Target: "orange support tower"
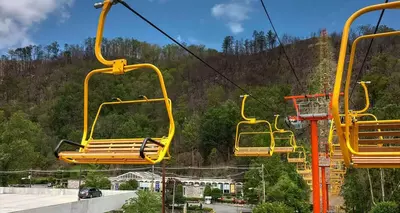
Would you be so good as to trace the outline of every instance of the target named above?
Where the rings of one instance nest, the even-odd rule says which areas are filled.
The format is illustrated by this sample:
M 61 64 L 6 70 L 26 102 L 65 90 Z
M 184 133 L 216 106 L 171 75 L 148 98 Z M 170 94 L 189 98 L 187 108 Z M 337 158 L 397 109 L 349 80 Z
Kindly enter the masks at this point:
M 329 208 L 329 203 L 328 201 L 329 197 L 327 180 L 326 169 L 328 167 L 330 167 L 330 160 L 328 157 L 328 153 L 321 153 L 320 154 L 319 158 L 320 157 L 319 161 L 320 163 L 319 167 L 321 167 L 321 178 L 322 196 L 322 212 L 325 213 L 326 213 Z M 327 152 L 328 149 L 326 149 L 326 152 Z
M 294 123 L 297 127 L 300 123 L 302 124 L 307 121 L 311 121 L 311 141 L 312 163 L 312 179 L 313 201 L 313 213 L 320 213 L 320 204 L 319 161 L 318 136 L 318 121 L 323 120 L 331 119 L 331 101 L 330 101 L 332 94 L 327 94 L 302 95 L 296 96 L 286 96 L 284 100 L 291 100 L 295 108 L 297 115 L 296 117 L 292 116 L 290 117 L 290 121 Z M 323 202 L 324 212 L 326 212 L 327 204 L 327 196 L 323 197 Z M 326 187 L 324 186 L 321 188 L 326 189 Z M 324 194 L 327 194 L 324 189 Z M 324 172 L 322 175 L 325 176 Z

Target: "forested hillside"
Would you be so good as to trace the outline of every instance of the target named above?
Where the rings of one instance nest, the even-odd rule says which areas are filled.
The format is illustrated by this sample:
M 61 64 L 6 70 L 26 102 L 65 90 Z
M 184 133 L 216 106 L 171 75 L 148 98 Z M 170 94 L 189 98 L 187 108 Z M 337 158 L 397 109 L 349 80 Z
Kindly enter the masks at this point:
M 103 67 L 97 61 L 94 55 L 94 38 L 88 38 L 81 44 L 60 44 L 56 42 L 43 46 L 29 46 L 11 50 L 0 59 L 0 170 L 18 170 L 34 168 L 46 169 L 68 167 L 55 159 L 52 152 L 59 140 L 65 138 L 79 142 L 82 136 L 83 116 L 83 83 L 85 76 L 90 70 Z M 164 76 L 169 96 L 172 100 L 173 111 L 177 129 L 171 149 L 173 158 L 170 164 L 193 166 L 248 164 L 250 160 L 234 159 L 233 152 L 235 126 L 240 118 L 240 97 L 244 92 L 175 45 L 158 46 L 130 38 L 104 39 L 102 50 L 106 59 L 127 58 L 129 63 L 151 63 L 159 67 Z M 309 38 L 301 39 L 293 36 L 285 35 L 281 38 L 286 51 L 301 81 L 301 86 L 297 82 L 273 32 L 254 31 L 253 38 L 243 40 L 228 36 L 222 42 L 222 53 L 201 45 L 189 45 L 189 49 L 201 57 L 227 77 L 259 99 L 264 105 L 250 98 L 248 102 L 248 114 L 272 121 L 274 114 L 288 115 L 293 112 L 292 106 L 285 103 L 283 97 L 292 94 L 302 94 L 301 88 L 312 89 L 311 77 L 319 63 L 318 56 L 317 33 L 312 33 Z M 373 81 L 369 86 L 372 111 L 380 118 L 400 118 L 400 87 L 399 38 L 389 37 L 382 39 L 375 39 L 361 79 Z M 112 107 L 104 109 L 95 130 L 94 137 L 110 138 L 115 137 L 153 136 L 165 134 L 168 123 L 163 105 L 144 104 L 130 107 L 126 110 L 120 107 Z M 135 99 L 140 95 L 151 97 L 159 97 L 161 93 L 156 75 L 148 70 L 137 70 L 122 76 L 96 76 L 90 81 L 89 106 L 91 119 L 93 119 L 99 105 L 116 97 L 126 100 Z M 357 50 L 354 75 L 356 75 L 368 48 L 369 42 L 361 42 Z M 340 32 L 332 32 L 329 36 L 336 60 L 341 38 Z M 351 41 L 360 35 L 373 33 L 374 28 L 370 26 L 360 26 L 351 32 Z M 362 92 L 356 92 L 354 98 L 354 108 L 360 108 L 364 104 Z M 300 143 L 308 144 L 308 130 L 296 132 Z M 379 31 L 389 31 L 394 30 L 382 25 Z
M 51 151 L 59 139 L 68 138 L 79 142 L 82 130 L 83 82 L 85 76 L 90 70 L 102 67 L 93 56 L 94 38 L 87 38 L 83 45 L 75 44 L 66 44 L 62 47 L 57 42 L 44 46 L 30 46 L 9 51 L 7 55 L 3 55 L 0 62 L 0 99 L 3 123 L 2 128 L 12 128 L 13 123 L 26 122 L 32 125 L 32 135 L 27 138 L 26 145 L 40 155 L 38 163 L 29 166 L 47 168 L 51 165 L 55 166 Z M 176 164 L 205 165 L 213 163 L 211 153 L 223 158 L 219 163 L 231 161 L 234 128 L 239 118 L 240 96 L 244 92 L 202 64 L 176 45 L 159 46 L 126 38 L 104 39 L 103 46 L 103 55 L 110 59 L 126 57 L 130 63 L 153 63 L 162 70 L 172 102 L 177 128 L 172 151 Z M 311 37 L 303 40 L 285 34 L 281 39 L 302 84 L 296 82 L 288 63 L 272 32 L 267 33 L 254 31 L 253 39 L 237 40 L 231 36 L 227 36 L 222 43 L 222 52 L 200 46 L 191 45 L 187 47 L 237 84 L 265 103 L 264 105 L 249 98 L 248 109 L 250 114 L 271 120 L 274 114 L 286 115 L 293 112 L 291 105 L 284 103 L 283 96 L 301 93 L 300 87 L 310 88 L 310 77 L 318 63 L 317 37 Z M 389 78 L 396 78 L 396 74 L 399 38 L 391 37 L 375 41 L 365 71 L 364 79 L 371 80 L 370 91 L 373 107 L 380 118 L 399 117 L 393 114 L 391 103 L 397 103 L 396 84 L 386 84 Z M 102 113 L 94 135 L 104 137 L 124 137 L 134 133 L 141 136 L 153 135 L 166 129 L 166 123 L 160 125 L 160 121 L 166 122 L 166 116 L 162 105 L 138 107 L 138 110 L 108 109 Z M 96 76 L 90 83 L 90 114 L 92 119 L 100 103 L 118 97 L 124 100 L 136 98 L 140 95 L 155 97 L 160 95 L 157 77 L 147 70 L 134 72 L 121 76 Z M 355 70 L 359 67 L 368 45 L 365 41 L 358 48 Z M 17 135 L 3 136 L 1 144 L 11 150 Z M 352 32 L 352 39 L 359 35 L 371 33 L 373 29 L 369 26 L 362 26 Z M 329 36 L 337 55 L 341 37 L 339 33 L 334 32 Z M 6 161 L 2 161 L 2 170 L 11 169 Z M 381 31 L 387 31 L 391 29 L 383 26 Z M 360 99 L 357 103 L 362 106 L 364 100 Z M 34 136 L 40 137 L 35 143 Z

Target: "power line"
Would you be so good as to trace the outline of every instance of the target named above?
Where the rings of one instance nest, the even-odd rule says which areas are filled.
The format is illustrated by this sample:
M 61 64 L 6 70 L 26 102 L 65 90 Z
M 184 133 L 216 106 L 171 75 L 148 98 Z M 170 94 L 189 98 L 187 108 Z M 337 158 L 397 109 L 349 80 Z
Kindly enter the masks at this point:
M 146 22 L 158 31 L 171 40 L 176 44 L 186 51 L 191 55 L 200 61 L 209 68 L 221 76 L 236 87 L 241 90 L 246 94 L 253 98 L 258 102 L 262 104 L 266 109 L 270 109 L 267 104 L 255 97 L 253 95 L 243 88 L 227 77 L 208 63 L 203 59 L 195 54 L 179 42 L 164 31 L 158 27 L 153 23 L 147 19 L 128 5 L 125 1 L 121 0 L 116 0 L 124 6 L 129 10 Z
M 374 38 L 372 38 L 370 42 L 365 56 L 356 78 L 356 82 L 358 81 L 361 76 L 362 71 L 365 64 L 366 60 L 368 56 L 374 40 Z M 382 10 L 377 23 L 373 34 L 376 34 L 378 30 L 379 26 L 385 11 L 385 9 L 382 9 Z M 356 84 L 354 84 L 349 97 L 351 98 L 352 95 L 354 91 Z M 388 0 L 384 0 L 386 1 L 383 3 L 388 3 Z
M 238 172 L 240 173 L 236 173 L 228 175 L 211 176 L 200 177 L 200 178 L 205 179 L 217 179 L 224 178 L 224 179 L 237 176 L 245 174 L 245 172 Z M 184 178 L 199 178 L 198 176 L 182 175 L 177 174 L 173 173 L 166 173 L 166 175 L 172 175 L 173 177 Z
M 193 167 L 187 166 L 185 167 L 167 167 L 164 169 L 169 170 L 243 170 L 258 169 L 261 167 L 247 166 L 231 166 L 209 167 Z M 42 170 L 38 169 L 40 170 L 10 170 L 0 171 L 0 174 L 9 174 L 30 173 L 28 172 L 37 173 L 58 173 L 62 172 L 67 173 L 77 173 L 81 171 L 77 169 L 69 170 L 68 169 L 64 170 Z M 104 169 L 83 169 L 82 171 L 87 172 L 106 172 L 125 171 L 129 172 L 130 171 L 148 171 L 152 169 L 152 167 L 137 167 L 135 168 L 126 168 Z M 160 170 L 163 168 L 161 167 L 154 167 L 154 169 Z
M 304 94 L 306 94 L 306 91 L 300 81 L 299 77 L 298 77 L 293 65 L 292 64 L 286 51 L 284 47 L 284 45 L 281 41 L 275 28 L 271 18 L 269 14 L 263 1 L 264 0 L 260 0 L 267 17 L 269 21 L 277 39 L 288 62 L 292 72 L 294 75 L 300 87 Z

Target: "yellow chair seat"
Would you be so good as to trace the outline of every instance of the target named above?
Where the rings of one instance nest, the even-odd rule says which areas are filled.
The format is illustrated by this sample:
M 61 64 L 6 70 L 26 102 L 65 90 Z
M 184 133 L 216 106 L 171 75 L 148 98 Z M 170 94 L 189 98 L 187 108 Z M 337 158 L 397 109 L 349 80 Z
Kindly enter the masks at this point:
M 305 163 L 305 159 L 303 158 L 289 158 L 287 159 L 289 163 Z
M 294 148 L 292 147 L 274 147 L 274 152 L 277 153 L 289 153 L 294 152 Z
M 75 163 L 111 164 L 149 164 L 149 159 L 156 161 L 160 160 L 160 154 L 165 147 L 164 144 L 168 144 L 168 138 L 156 138 L 152 139 L 136 138 L 131 139 L 92 139 L 88 140 L 87 145 L 81 148 L 81 151 L 65 151 L 55 154 L 61 159 L 68 162 Z M 146 139 L 146 143 L 143 146 L 143 144 Z M 152 143 L 152 141 L 156 141 L 156 143 Z
M 400 156 L 390 157 L 376 157 L 366 156 L 368 157 L 360 156 L 354 156 L 352 159 L 353 166 L 357 168 L 400 168 Z
M 240 157 L 247 156 L 251 157 L 264 156 L 270 156 L 272 155 L 271 150 L 269 147 L 241 147 L 237 149 L 236 148 L 234 155 Z

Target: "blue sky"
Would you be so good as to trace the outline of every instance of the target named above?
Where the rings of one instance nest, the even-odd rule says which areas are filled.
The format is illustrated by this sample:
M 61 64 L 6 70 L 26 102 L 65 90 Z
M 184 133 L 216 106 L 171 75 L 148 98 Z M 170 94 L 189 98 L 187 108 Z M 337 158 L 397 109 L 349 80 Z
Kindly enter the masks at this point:
M 126 0 L 131 6 L 158 26 L 174 37 L 191 44 L 202 44 L 212 48 L 220 49 L 223 38 L 228 35 L 232 35 L 236 38 L 247 38 L 251 37 L 253 30 L 259 30 L 268 31 L 271 27 L 258 0 L 205 0 L 201 1 L 189 0 Z M 40 0 L 42 6 L 28 7 L 23 11 L 14 5 L 0 6 L 0 27 L 0 49 L 15 47 L 30 43 L 41 44 L 47 44 L 53 41 L 58 41 L 61 45 L 65 43 L 81 44 L 85 38 L 95 36 L 98 18 L 100 11 L 93 8 L 94 0 Z M 313 0 L 287 0 L 283 1 L 269 0 L 264 1 L 280 36 L 284 33 L 296 36 L 305 37 L 321 28 L 327 28 L 328 32 L 341 31 L 346 20 L 353 12 L 365 6 L 383 2 L 383 0 L 341 0 L 331 1 L 323 0 L 317 1 Z M 120 37 L 131 37 L 143 41 L 163 45 L 171 42 L 161 34 L 126 9 L 121 5 L 116 5 L 111 10 L 106 23 L 105 36 L 109 38 Z M 400 11 L 391 10 L 386 11 L 382 23 L 399 30 L 400 26 L 398 19 Z M 354 24 L 370 24 L 375 25 L 380 13 L 375 12 L 364 16 Z M 24 31 L 22 36 L 9 29 L 8 34 L 4 23 L 11 19 L 8 23 L 13 23 Z M 16 14 L 16 10 L 27 16 L 22 20 Z M 23 2 L 38 2 L 33 0 L 17 0 Z M 37 12 L 30 16 L 29 10 Z M 19 4 L 13 1 L 5 4 Z M 45 14 L 40 17 L 39 13 Z

